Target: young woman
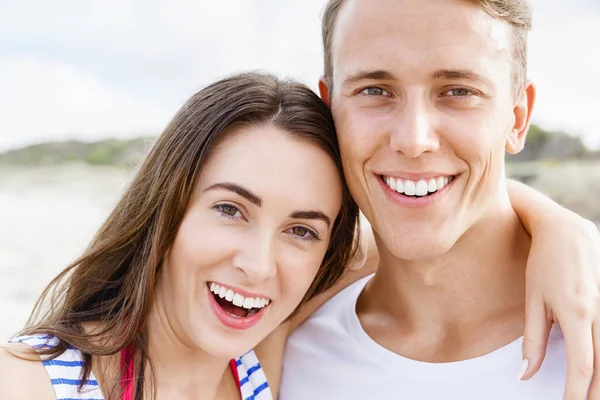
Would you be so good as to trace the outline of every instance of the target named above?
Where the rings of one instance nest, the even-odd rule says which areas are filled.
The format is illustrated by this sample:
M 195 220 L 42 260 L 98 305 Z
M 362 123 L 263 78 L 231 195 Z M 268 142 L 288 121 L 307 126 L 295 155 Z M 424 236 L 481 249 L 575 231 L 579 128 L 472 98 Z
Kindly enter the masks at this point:
M 345 186 L 332 117 L 320 99 L 306 87 L 262 74 L 245 74 L 219 81 L 200 91 L 185 104 L 156 143 L 129 188 L 83 255 L 50 283 L 40 299 L 26 329 L 0 353 L 0 398 L 21 399 L 271 399 L 277 392 L 284 343 L 290 327 L 333 292 L 372 271 L 376 257 L 372 250 L 365 268 L 341 277 L 347 266 L 356 261 L 358 211 Z M 287 319 L 299 304 L 320 293 L 291 320 Z
M 154 146 L 131 185 L 85 253 L 50 284 L 43 297 L 52 296 L 50 309 L 30 325 L 9 349 L 20 358 L 29 358 L 26 345 L 35 350 L 44 363 L 13 360 L 15 370 L 23 369 L 31 386 L 11 388 L 11 381 L 0 386 L 0 398 L 54 399 L 59 398 L 167 398 L 172 399 L 230 397 L 259 390 L 262 398 L 270 398 L 269 386 L 251 349 L 288 318 L 305 296 L 322 291 L 338 279 L 355 249 L 354 235 L 359 212 L 343 182 L 341 164 L 332 118 L 318 96 L 302 85 L 280 81 L 268 75 L 245 74 L 220 81 L 200 91 L 183 106 Z

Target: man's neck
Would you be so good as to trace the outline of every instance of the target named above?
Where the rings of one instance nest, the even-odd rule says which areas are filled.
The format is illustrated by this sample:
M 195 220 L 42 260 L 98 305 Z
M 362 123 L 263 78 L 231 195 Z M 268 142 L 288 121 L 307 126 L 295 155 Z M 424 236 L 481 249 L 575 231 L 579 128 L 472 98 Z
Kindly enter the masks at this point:
M 456 361 L 486 354 L 522 336 L 524 319 L 525 267 L 530 243 L 530 239 L 511 207 L 506 207 L 484 221 L 480 221 L 474 226 L 444 255 L 434 259 L 415 261 L 408 261 L 390 257 L 389 252 L 383 252 L 378 271 L 359 298 L 357 306 L 357 313 L 366 332 L 376 341 L 388 349 L 411 358 L 433 362 Z

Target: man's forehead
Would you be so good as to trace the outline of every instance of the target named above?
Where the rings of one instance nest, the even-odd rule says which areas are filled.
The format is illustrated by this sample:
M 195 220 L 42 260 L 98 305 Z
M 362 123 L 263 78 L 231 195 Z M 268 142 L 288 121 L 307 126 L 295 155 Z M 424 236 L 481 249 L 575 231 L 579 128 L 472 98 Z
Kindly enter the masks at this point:
M 487 57 L 496 60 L 510 55 L 511 40 L 510 27 L 507 23 L 492 18 L 476 5 L 466 0 L 428 0 L 424 3 L 420 0 L 348 0 L 341 9 L 333 37 L 332 55 L 335 76 L 342 72 L 340 68 L 354 74 L 357 68 L 364 69 L 386 69 L 386 65 L 418 63 L 423 64 L 431 61 L 434 57 L 439 64 L 431 68 L 476 69 L 477 58 Z

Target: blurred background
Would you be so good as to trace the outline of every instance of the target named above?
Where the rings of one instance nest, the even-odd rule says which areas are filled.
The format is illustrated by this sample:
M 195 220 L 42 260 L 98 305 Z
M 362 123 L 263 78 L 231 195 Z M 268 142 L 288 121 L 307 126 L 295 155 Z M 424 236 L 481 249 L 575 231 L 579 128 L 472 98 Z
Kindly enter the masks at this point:
M 0 0 L 0 343 L 21 328 L 43 286 L 83 250 L 124 189 L 144 153 L 185 100 L 204 85 L 232 73 L 260 69 L 302 81 L 315 90 L 322 68 L 320 21 L 325 0 L 282 1 L 276 0 L 107 0 L 101 2 L 85 0 Z M 529 76 L 538 84 L 538 101 L 526 151 L 509 159 L 509 174 L 546 193 L 561 204 L 600 224 L 600 4 L 599 0 L 533 0 L 534 28 L 530 35 Z

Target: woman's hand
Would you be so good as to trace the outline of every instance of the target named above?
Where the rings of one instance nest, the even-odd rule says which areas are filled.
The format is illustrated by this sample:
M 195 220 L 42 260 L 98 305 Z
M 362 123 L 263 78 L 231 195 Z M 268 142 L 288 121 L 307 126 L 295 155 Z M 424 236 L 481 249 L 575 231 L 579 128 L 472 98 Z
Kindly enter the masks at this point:
M 545 229 L 535 230 L 532 236 L 532 245 L 527 265 L 526 308 L 526 325 L 523 346 L 523 358 L 529 361 L 529 366 L 523 378 L 528 379 L 538 371 L 545 355 L 548 336 L 552 323 L 559 323 L 564 336 L 567 358 L 567 377 L 564 399 L 573 400 L 585 399 L 589 387 L 589 399 L 600 399 L 600 371 L 594 375 L 594 368 L 600 361 L 600 235 L 594 224 L 575 216 L 555 217 L 552 224 Z
M 549 333 L 553 323 L 559 323 L 564 337 L 567 359 L 567 375 L 564 400 L 600 399 L 600 371 L 593 373 L 600 366 L 600 234 L 594 224 L 559 206 L 546 197 L 522 184 L 511 182 L 509 188 L 512 205 L 533 238 L 526 273 L 526 319 L 523 346 L 523 365 L 519 371 L 520 379 L 530 379 L 539 369 L 545 356 Z

